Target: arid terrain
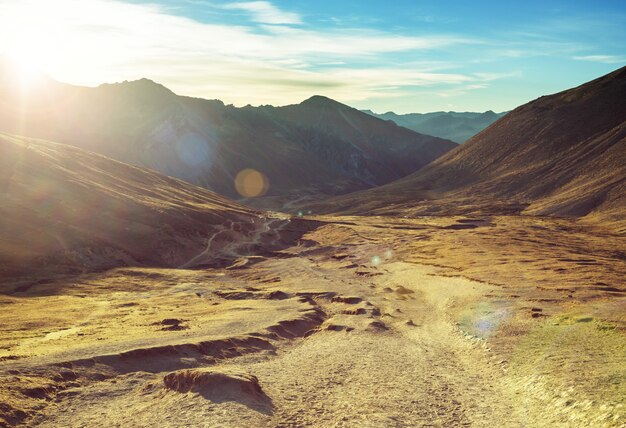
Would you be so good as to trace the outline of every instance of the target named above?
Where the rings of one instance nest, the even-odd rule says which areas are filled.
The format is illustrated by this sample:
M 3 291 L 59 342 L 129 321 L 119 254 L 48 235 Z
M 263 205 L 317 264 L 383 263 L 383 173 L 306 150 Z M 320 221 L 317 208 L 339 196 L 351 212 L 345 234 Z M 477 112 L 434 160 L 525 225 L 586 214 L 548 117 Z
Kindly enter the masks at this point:
M 97 273 L 56 276 L 43 283 L 2 282 L 0 364 L 2 376 L 2 424 L 37 426 L 284 426 L 622 426 L 626 421 L 626 303 L 624 238 L 567 220 L 507 217 L 405 219 L 330 217 L 316 219 L 318 227 L 278 252 L 262 257 L 243 257 L 220 269 L 118 268 Z
M 73 93 L 63 122 L 31 115 L 32 135 L 0 134 L 0 427 L 555 427 L 625 427 L 626 421 L 626 67 L 581 86 L 538 99 L 513 110 L 461 145 L 410 131 L 319 95 L 295 106 L 235 108 L 218 102 L 179 97 L 148 80 L 87 89 L 56 88 Z M 225 168 L 213 177 L 203 159 L 171 145 L 192 130 L 208 134 L 207 115 L 223 126 L 216 164 Z M 156 123 L 171 124 L 172 116 L 187 124 L 164 143 L 166 165 L 125 159 L 116 149 L 159 157 L 150 136 Z M 148 116 L 130 135 L 110 133 L 109 125 L 124 132 L 128 112 Z M 94 93 L 121 109 L 101 119 Z M 196 161 L 203 180 L 182 181 L 187 170 L 182 161 Z M 70 133 L 71 145 L 36 138 L 38 133 Z M 336 190 L 348 180 L 356 193 L 318 192 L 317 183 Z M 85 114 L 84 128 L 101 136 L 100 141 L 74 127 L 77 111 Z M 262 186 L 272 187 L 265 200 L 249 203 Z M 269 168 L 269 184 L 261 179 L 260 164 Z M 246 165 L 242 152 L 261 163 Z M 20 126 L 5 112 L 6 126 Z M 235 189 L 248 198 L 231 201 Z M 146 93 L 154 95 L 154 104 L 141 99 Z M 45 98 L 34 104 L 47 107 Z

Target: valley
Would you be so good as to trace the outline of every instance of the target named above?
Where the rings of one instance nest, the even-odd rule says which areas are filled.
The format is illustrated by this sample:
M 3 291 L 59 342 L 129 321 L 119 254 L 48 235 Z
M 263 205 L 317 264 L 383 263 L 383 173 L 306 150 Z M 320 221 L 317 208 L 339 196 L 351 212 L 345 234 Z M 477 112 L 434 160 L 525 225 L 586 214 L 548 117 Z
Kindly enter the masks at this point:
M 239 428 L 359 427 L 626 428 L 626 85 L 624 13 L 617 4 L 574 2 L 491 4 L 424 2 L 251 2 L 83 0 L 0 2 L 0 427 Z
M 316 217 L 317 226 L 285 248 L 264 256 L 243 256 L 226 267 L 207 269 L 117 268 L 99 273 L 60 275 L 20 292 L 9 282 L 3 282 L 2 310 L 0 353 L 3 393 L 0 397 L 5 423 L 26 423 L 30 426 L 144 426 L 152 422 L 167 426 L 353 426 L 356 420 L 360 426 L 554 426 L 621 426 L 624 422 L 625 305 L 623 237 L 566 220 L 514 217 L 458 217 L 391 220 L 379 217 Z
M 405 177 L 458 145 L 450 140 L 422 134 L 374 117 L 324 96 L 313 96 L 297 104 L 275 107 L 270 105 L 236 107 L 219 101 L 180 96 L 162 85 L 147 79 L 88 87 L 69 85 L 46 77 L 28 91 L 22 91 L 12 70 L 0 57 L 0 94 L 4 100 L 0 105 L 0 132 L 39 138 L 88 150 L 128 164 L 150 169 L 185 181 L 261 209 L 287 210 L 296 203 L 301 208 L 305 203 L 381 185 Z M 263 177 L 264 185 L 252 194 L 241 193 L 233 181 L 244 170 L 254 170 Z

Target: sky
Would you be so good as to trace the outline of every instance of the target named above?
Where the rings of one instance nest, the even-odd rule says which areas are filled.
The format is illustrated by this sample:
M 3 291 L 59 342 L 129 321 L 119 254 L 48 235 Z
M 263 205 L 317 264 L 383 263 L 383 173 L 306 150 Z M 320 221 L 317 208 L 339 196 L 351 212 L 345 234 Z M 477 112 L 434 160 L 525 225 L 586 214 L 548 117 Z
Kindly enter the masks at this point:
M 391 1 L 321 0 L 222 1 L 206 0 L 0 0 L 0 54 L 31 70 L 36 68 L 60 81 L 87 86 L 145 78 L 159 82 L 179 94 L 220 100 L 233 105 L 295 104 L 313 95 L 324 95 L 357 108 L 402 113 L 438 111 L 506 111 L 538 97 L 573 87 L 626 65 L 626 1 L 528 0 L 521 2 L 496 1 L 396 0 Z

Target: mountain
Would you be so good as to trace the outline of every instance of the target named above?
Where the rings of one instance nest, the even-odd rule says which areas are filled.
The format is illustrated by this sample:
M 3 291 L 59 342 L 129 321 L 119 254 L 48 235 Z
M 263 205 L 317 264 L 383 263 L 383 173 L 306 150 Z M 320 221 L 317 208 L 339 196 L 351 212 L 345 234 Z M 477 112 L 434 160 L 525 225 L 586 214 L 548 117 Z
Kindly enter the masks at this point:
M 626 103 L 626 67 L 572 89 L 538 99 L 517 108 L 465 143 L 414 174 L 380 188 L 328 200 L 325 210 L 358 213 L 401 213 L 413 215 L 475 213 L 522 213 L 526 214 L 583 217 L 613 227 L 622 232 L 626 229 Z
M 47 139 L 97 152 L 121 161 L 154 169 L 162 173 L 182 179 L 232 198 L 242 198 L 234 183 L 238 173 L 249 168 L 261 172 L 255 176 L 262 182 L 251 197 L 266 192 L 265 198 L 247 199 L 247 203 L 263 207 L 278 208 L 295 203 L 304 198 L 317 198 L 378 186 L 410 174 L 456 146 L 454 142 L 420 134 L 373 117 L 325 97 L 315 96 L 299 104 L 281 107 L 266 106 L 237 108 L 219 101 L 178 96 L 163 86 L 146 79 L 116 84 L 107 84 L 92 88 L 73 86 L 48 80 L 27 91 L 22 90 L 6 76 L 0 76 L 0 131 Z
M 219 263 L 244 253 L 248 249 L 258 255 L 279 245 L 280 241 L 297 232 L 299 220 L 291 221 L 286 217 L 271 218 L 264 214 L 252 211 L 210 191 L 146 169 L 128 165 L 75 147 L 29 138 L 0 133 L 0 277 L 18 274 L 93 271 L 120 265 L 174 267 Z
M 451 140 L 458 143 L 462 143 L 474 136 L 497 120 L 504 116 L 507 112 L 499 113 L 495 113 L 490 110 L 483 113 L 467 112 L 444 112 L 397 114 L 393 112 L 389 112 L 382 114 L 377 114 L 369 110 L 362 110 L 366 113 L 384 120 L 390 120 L 399 125 L 420 133 L 431 135 Z

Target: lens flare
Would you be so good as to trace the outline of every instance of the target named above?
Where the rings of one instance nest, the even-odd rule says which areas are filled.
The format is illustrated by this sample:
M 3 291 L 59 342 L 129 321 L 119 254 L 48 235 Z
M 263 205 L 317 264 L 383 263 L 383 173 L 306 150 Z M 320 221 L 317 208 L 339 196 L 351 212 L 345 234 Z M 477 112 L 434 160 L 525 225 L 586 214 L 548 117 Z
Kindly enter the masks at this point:
M 244 197 L 259 197 L 264 195 L 267 191 L 269 187 L 269 181 L 265 175 L 258 171 L 253 169 L 244 169 L 238 173 L 235 179 L 235 186 L 238 193 Z
M 55 7 L 42 5 L 43 11 L 37 6 L 37 12 L 33 11 L 34 7 L 23 2 L 13 2 L 11 6 L 3 7 L 0 19 L 0 55 L 11 67 L 18 84 L 24 89 L 30 89 L 44 80 L 44 76 L 49 73 L 56 63 L 59 52 L 65 50 L 60 47 L 57 35 L 59 26 L 51 22 L 48 13 Z
M 461 328 L 473 336 L 482 339 L 487 339 L 497 332 L 501 325 L 510 318 L 512 313 L 510 308 L 501 302 L 491 302 L 489 303 L 483 302 L 469 309 L 460 319 Z
M 209 144 L 201 135 L 193 133 L 189 133 L 179 139 L 176 145 L 176 149 L 178 156 L 183 162 L 189 166 L 197 166 L 206 165 L 210 160 L 211 156 Z

